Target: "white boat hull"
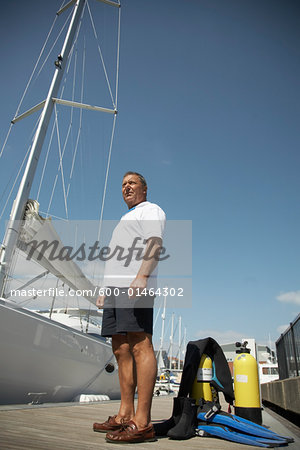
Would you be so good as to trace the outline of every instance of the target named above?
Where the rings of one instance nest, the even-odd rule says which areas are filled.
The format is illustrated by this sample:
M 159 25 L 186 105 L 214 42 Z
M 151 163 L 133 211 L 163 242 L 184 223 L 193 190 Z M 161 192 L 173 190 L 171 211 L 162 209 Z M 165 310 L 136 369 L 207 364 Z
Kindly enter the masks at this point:
M 111 345 L 107 344 L 104 339 L 87 335 L 25 309 L 0 299 L 0 359 L 1 363 L 0 378 L 0 404 L 21 404 L 28 403 L 35 399 L 45 402 L 66 402 L 71 401 L 80 394 L 102 394 L 107 395 L 112 399 L 120 398 L 117 364 L 111 350 Z M 110 373 L 106 370 L 107 364 L 113 364 L 114 371 Z
M 177 393 L 179 392 L 180 384 L 178 383 L 174 383 L 166 381 L 157 381 L 155 384 L 154 392 L 156 395 L 167 395 L 171 393 Z

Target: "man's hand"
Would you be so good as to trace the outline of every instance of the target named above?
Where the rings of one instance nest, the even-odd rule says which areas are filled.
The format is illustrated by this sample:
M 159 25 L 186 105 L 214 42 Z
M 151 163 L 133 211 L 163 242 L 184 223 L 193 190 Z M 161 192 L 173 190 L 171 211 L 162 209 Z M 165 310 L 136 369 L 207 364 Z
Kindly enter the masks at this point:
M 146 289 L 147 285 L 148 277 L 146 276 L 141 276 L 137 275 L 137 276 L 132 282 L 129 288 L 129 292 L 131 292 L 132 289 L 132 295 L 129 295 L 129 298 L 134 298 L 145 289 Z
M 100 296 L 99 296 L 96 301 L 96 306 L 99 308 L 97 309 L 102 309 L 104 307 L 104 303 L 106 296 L 104 295 Z

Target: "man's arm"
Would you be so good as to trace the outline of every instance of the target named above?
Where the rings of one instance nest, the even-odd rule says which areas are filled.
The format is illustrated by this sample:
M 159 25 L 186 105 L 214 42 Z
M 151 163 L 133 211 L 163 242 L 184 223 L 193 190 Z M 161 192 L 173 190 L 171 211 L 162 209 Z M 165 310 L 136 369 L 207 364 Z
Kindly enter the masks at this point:
M 159 252 L 162 246 L 162 239 L 158 237 L 152 237 L 148 239 L 145 250 L 144 257 L 147 256 L 143 260 L 139 270 L 135 278 L 131 283 L 130 288 L 134 291 L 130 298 L 134 298 L 138 293 L 147 288 L 148 279 L 151 274 L 157 265 L 159 260 Z

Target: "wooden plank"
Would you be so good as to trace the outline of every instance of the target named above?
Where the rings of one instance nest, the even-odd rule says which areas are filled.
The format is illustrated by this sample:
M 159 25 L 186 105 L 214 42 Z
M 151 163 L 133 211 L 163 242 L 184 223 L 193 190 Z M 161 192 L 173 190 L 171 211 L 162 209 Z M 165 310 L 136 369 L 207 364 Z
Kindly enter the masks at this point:
M 11 449 L 50 450 L 95 450 L 124 448 L 124 445 L 112 444 L 105 442 L 105 433 L 94 433 L 92 427 L 93 422 L 106 420 L 108 416 L 117 413 L 120 402 L 114 401 L 93 404 L 41 405 L 26 407 L 19 409 L 11 409 L 0 407 L 0 448 L 7 450 Z M 196 437 L 188 440 L 185 444 L 188 449 L 209 450 L 241 450 L 241 445 L 218 439 Z M 172 411 L 173 399 L 169 397 L 153 398 L 152 418 L 153 422 L 169 418 Z M 153 443 L 138 444 L 138 450 L 157 448 L 164 450 L 177 449 L 181 450 L 184 441 L 174 441 L 164 437 Z M 298 448 L 300 440 L 288 446 L 290 450 Z M 129 444 L 126 448 L 133 448 Z M 287 430 L 285 434 L 290 434 Z M 255 449 L 259 447 L 251 447 Z

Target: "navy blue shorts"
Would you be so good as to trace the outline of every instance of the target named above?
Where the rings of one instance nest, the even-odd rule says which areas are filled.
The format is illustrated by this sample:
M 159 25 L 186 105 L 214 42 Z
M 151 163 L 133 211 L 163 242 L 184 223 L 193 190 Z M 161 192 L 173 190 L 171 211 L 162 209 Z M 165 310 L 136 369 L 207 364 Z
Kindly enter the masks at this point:
M 110 287 L 111 295 L 106 297 L 103 310 L 102 328 L 101 335 L 104 337 L 110 337 L 117 334 L 125 335 L 129 332 L 145 332 L 151 335 L 153 334 L 153 312 L 154 296 L 147 295 L 143 295 L 140 297 L 129 299 L 128 294 L 128 288 L 118 288 Z

